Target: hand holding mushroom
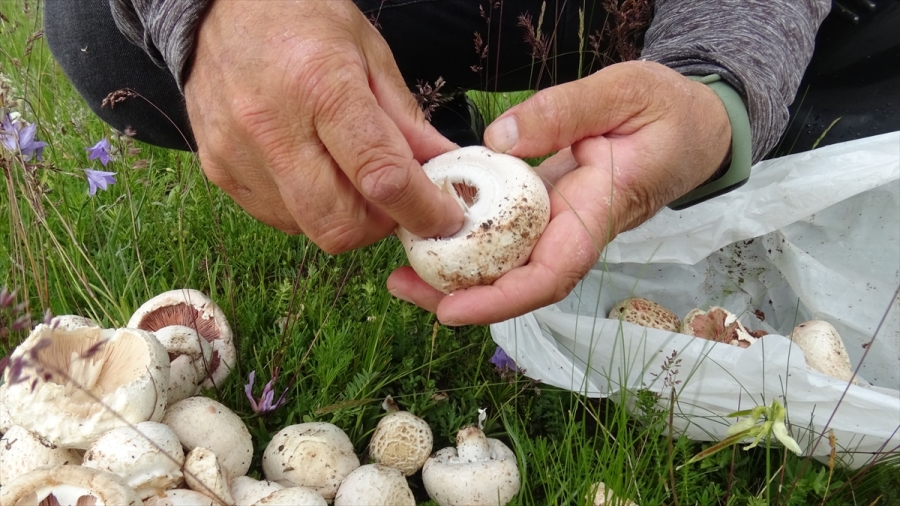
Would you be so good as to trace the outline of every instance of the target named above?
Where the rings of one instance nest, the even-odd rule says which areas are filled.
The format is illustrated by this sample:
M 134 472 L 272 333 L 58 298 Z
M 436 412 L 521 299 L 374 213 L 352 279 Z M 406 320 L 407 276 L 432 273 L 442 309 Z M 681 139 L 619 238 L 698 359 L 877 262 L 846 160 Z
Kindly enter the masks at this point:
M 723 103 L 713 91 L 661 65 L 648 62 L 630 62 L 613 65 L 583 79 L 545 89 L 505 113 L 485 131 L 485 143 L 490 149 L 520 157 L 536 157 L 559 151 L 535 169 L 550 185 L 550 222 L 531 254 L 528 263 L 503 275 L 490 286 L 479 286 L 455 292 L 451 298 L 424 283 L 410 268 L 399 268 L 388 280 L 389 292 L 433 312 L 446 324 L 486 324 L 505 320 L 558 301 L 565 297 L 596 262 L 603 247 L 619 233 L 645 222 L 664 206 L 707 180 L 726 160 L 731 143 L 731 128 Z
M 209 179 L 258 220 L 290 233 L 304 233 L 326 252 L 337 253 L 369 244 L 390 235 L 398 222 L 424 237 L 455 233 L 462 221 L 462 211 L 449 195 L 443 194 L 426 178 L 418 163 L 456 147 L 429 124 L 405 85 L 386 42 L 351 0 L 322 2 L 211 2 L 198 32 L 193 66 L 184 87 L 187 108 L 203 168 Z

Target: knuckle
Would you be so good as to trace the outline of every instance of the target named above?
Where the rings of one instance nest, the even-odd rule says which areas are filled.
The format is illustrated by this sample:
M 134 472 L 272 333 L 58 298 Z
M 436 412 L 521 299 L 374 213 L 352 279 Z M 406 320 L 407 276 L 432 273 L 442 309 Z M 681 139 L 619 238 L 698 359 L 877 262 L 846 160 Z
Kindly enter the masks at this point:
M 372 146 L 359 152 L 357 159 L 361 162 L 357 177 L 359 190 L 367 200 L 377 205 L 388 206 L 393 206 L 405 199 L 408 194 L 411 183 L 411 171 L 408 163 L 404 164 L 398 163 L 399 159 L 380 146 Z

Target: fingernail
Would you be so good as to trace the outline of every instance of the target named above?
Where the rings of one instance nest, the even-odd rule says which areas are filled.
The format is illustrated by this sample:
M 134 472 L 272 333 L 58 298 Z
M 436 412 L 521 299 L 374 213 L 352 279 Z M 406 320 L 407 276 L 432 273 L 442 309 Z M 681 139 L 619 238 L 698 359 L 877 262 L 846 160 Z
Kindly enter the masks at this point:
M 441 323 L 446 326 L 450 326 L 453 327 L 458 326 L 462 326 L 463 324 L 457 321 L 453 320 L 448 320 L 450 321 L 442 321 Z
M 497 152 L 504 153 L 508 152 L 515 146 L 518 141 L 519 136 L 517 122 L 513 116 L 508 116 L 491 124 L 486 130 L 484 136 L 485 144 L 491 149 Z
M 413 304 L 413 301 L 406 297 L 400 293 L 399 294 L 397 289 L 389 289 L 389 294 L 398 299 L 408 303 Z

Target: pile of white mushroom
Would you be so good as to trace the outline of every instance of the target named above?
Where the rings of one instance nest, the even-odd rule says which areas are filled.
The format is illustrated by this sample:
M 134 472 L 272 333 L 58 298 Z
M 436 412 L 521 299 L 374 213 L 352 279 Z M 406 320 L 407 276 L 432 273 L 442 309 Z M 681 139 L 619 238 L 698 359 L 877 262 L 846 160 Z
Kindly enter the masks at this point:
M 201 292 L 186 289 L 167 292 L 141 306 L 124 329 L 102 329 L 89 319 L 73 316 L 56 317 L 50 325 L 39 325 L 12 354 L 0 390 L 0 505 L 51 505 L 202 505 L 206 506 L 265 505 L 415 505 L 406 477 L 421 471 L 426 491 L 439 505 L 506 505 L 520 489 L 516 456 L 502 442 L 486 437 L 479 427 L 464 427 L 457 436 L 457 448 L 445 448 L 431 456 L 433 436 L 426 422 L 406 411 L 394 411 L 381 418 L 368 447 L 373 464 L 361 465 L 348 436 L 335 425 L 320 422 L 291 425 L 277 432 L 263 453 L 263 481 L 247 477 L 253 454 L 253 441 L 243 421 L 223 404 L 199 395 L 201 387 L 220 384 L 234 366 L 235 353 L 231 330 L 220 308 Z
M 692 310 L 682 319 L 670 310 L 646 298 L 632 297 L 621 301 L 613 307 L 608 316 L 611 319 L 618 319 L 642 326 L 679 333 L 745 348 L 749 347 L 766 333 L 762 331 L 750 331 L 739 321 L 738 316 L 721 307 L 714 306 L 706 310 L 696 308 Z M 846 348 L 837 331 L 830 323 L 820 320 L 812 320 L 797 325 L 788 337 L 799 346 L 810 369 L 843 381 L 849 381 L 854 377 Z

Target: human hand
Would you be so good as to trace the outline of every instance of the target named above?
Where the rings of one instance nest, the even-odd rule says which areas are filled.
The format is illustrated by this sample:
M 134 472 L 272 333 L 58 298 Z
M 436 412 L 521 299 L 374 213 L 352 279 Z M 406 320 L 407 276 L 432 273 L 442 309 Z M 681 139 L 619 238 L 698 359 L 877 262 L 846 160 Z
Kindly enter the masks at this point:
M 463 212 L 450 196 L 438 190 L 422 171 L 420 162 L 456 147 L 430 126 L 404 83 L 387 44 L 350 0 L 284 2 L 214 1 L 199 30 L 193 66 L 184 87 L 188 112 L 205 175 L 257 219 L 289 233 L 304 233 L 326 252 L 337 253 L 372 243 L 390 234 L 398 224 L 423 237 L 454 234 L 463 223 Z
M 523 158 L 541 156 L 559 150 L 535 169 L 548 182 L 551 202 L 551 221 L 532 252 L 528 263 L 505 274 L 490 286 L 478 286 L 445 295 L 424 283 L 408 266 L 394 271 L 386 283 L 391 294 L 436 313 L 440 321 L 450 325 L 495 323 L 562 300 L 597 261 L 604 246 L 619 233 L 632 228 L 652 217 L 659 209 L 703 183 L 724 163 L 731 146 L 731 126 L 723 104 L 713 91 L 661 65 L 648 62 L 629 62 L 610 66 L 586 78 L 545 89 L 503 114 L 485 131 L 485 143 L 489 148 Z

